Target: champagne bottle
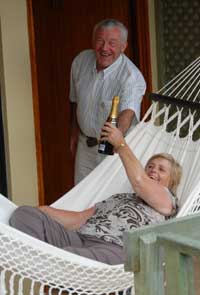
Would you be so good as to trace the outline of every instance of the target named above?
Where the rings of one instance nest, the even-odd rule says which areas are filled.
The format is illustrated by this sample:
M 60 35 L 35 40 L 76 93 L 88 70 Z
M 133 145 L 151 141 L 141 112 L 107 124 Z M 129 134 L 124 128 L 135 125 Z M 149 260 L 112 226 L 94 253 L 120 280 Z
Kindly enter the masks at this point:
M 112 125 L 117 126 L 118 107 L 119 105 L 119 96 L 114 96 L 112 101 L 112 105 L 109 116 L 107 120 L 108 123 L 109 121 Z M 102 141 L 100 140 L 99 146 L 98 148 L 98 152 L 107 155 L 113 155 L 114 153 L 114 148 L 112 144 L 111 144 L 107 141 Z

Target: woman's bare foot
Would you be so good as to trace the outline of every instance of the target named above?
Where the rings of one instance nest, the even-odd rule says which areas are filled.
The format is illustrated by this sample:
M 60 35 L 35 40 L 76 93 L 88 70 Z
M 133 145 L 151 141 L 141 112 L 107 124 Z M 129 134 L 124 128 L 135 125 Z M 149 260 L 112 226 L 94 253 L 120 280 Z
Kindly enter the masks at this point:
M 86 223 L 87 220 L 94 215 L 95 211 L 95 207 L 94 206 L 87 209 L 80 212 L 79 211 L 80 215 L 80 222 L 81 222 L 80 226 Z
M 66 210 L 58 209 L 52 207 L 46 206 L 40 206 L 39 209 L 61 224 L 67 229 L 74 230 L 78 229 L 84 224 L 85 224 L 88 219 L 93 215 L 95 211 L 95 207 L 92 207 L 90 208 L 79 212 Z

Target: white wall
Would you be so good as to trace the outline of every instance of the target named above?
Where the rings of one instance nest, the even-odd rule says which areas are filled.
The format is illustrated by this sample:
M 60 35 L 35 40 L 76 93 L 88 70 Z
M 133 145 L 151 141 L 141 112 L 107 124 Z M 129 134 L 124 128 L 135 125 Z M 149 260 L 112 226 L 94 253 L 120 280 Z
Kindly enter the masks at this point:
M 9 198 L 19 205 L 23 204 L 36 205 L 38 202 L 38 190 L 37 177 L 36 154 L 33 114 L 32 93 L 29 48 L 28 37 L 26 0 L 0 0 L 1 27 L 0 40 L 1 44 L 0 53 L 0 76 L 4 126 L 5 130 L 6 152 L 6 156 L 8 175 L 8 184 Z

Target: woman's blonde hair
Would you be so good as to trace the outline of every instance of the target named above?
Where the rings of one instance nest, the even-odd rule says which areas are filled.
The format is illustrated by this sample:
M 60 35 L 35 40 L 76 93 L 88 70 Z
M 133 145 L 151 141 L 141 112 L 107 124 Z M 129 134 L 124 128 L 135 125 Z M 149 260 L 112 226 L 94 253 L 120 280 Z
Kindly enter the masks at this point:
M 165 153 L 160 153 L 152 156 L 148 161 L 146 165 L 146 168 L 150 162 L 154 159 L 158 158 L 162 158 L 168 160 L 171 164 L 171 169 L 170 178 L 169 189 L 175 196 L 177 189 L 177 188 L 180 183 L 182 175 L 182 168 L 180 164 L 175 160 L 171 154 Z

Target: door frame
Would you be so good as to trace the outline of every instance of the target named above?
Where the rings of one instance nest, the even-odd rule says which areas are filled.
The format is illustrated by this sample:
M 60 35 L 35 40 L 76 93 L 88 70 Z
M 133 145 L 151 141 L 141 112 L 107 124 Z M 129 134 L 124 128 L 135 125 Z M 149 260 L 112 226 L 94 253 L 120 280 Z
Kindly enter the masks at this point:
M 138 0 L 134 1 L 129 2 L 134 3 L 134 7 L 132 8 L 135 18 L 136 34 L 135 38 L 136 38 L 137 49 L 136 47 L 135 52 L 137 52 L 138 57 L 137 55 L 138 64 L 139 68 L 143 74 L 146 81 L 147 87 L 146 93 L 143 100 L 142 104 L 141 113 L 142 117 L 143 117 L 149 107 L 151 103 L 148 97 L 148 94 L 152 92 L 152 80 L 151 57 L 150 39 L 149 20 L 149 13 L 148 0 Z

